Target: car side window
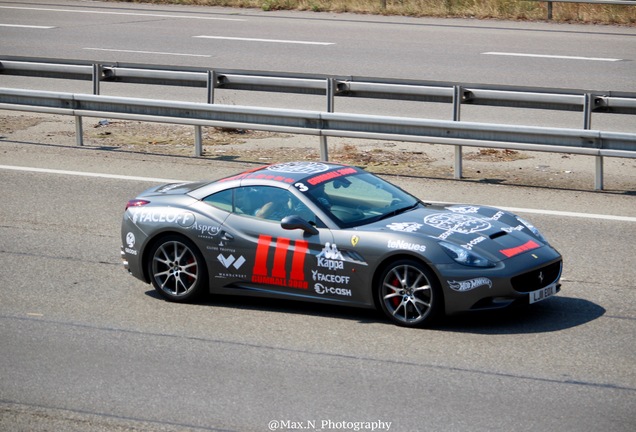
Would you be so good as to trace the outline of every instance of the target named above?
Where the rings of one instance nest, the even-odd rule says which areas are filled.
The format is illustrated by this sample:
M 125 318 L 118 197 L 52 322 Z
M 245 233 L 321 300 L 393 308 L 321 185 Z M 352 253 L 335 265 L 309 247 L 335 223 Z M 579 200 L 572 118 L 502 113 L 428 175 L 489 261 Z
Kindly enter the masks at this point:
M 203 199 L 204 202 L 210 205 L 225 211 L 229 212 L 233 212 L 233 200 L 232 196 L 234 191 L 231 189 L 218 192 L 207 197 Z
M 286 216 L 293 215 L 298 215 L 310 222 L 316 222 L 316 217 L 311 210 L 289 191 L 271 186 L 247 186 L 218 192 L 207 197 L 203 201 L 208 204 L 222 210 L 242 215 L 255 217 L 261 219 L 279 222 Z
M 300 200 L 287 190 L 269 186 L 245 186 L 247 187 L 237 188 L 235 194 L 235 205 L 236 209 L 241 209 L 240 213 L 266 220 L 279 222 L 285 217 L 291 215 L 298 215 L 309 221 L 315 221 L 315 215 Z

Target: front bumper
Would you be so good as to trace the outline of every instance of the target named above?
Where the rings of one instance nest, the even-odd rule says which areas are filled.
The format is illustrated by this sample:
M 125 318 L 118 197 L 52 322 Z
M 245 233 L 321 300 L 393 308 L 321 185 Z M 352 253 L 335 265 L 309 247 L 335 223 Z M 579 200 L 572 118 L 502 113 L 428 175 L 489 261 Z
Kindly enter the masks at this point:
M 450 314 L 474 310 L 500 309 L 507 307 L 514 303 L 530 303 L 530 294 L 552 286 L 551 294 L 559 292 L 561 286 L 559 282 L 562 271 L 562 257 L 552 247 L 546 246 L 531 253 L 501 261 L 496 267 L 484 269 L 453 265 L 438 267 L 440 274 L 440 282 L 444 293 L 446 314 Z

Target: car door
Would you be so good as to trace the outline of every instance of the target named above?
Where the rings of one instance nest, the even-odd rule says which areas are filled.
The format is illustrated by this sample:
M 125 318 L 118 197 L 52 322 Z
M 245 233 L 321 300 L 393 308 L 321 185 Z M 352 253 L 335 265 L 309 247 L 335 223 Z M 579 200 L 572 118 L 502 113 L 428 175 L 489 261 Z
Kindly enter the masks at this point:
M 302 229 L 283 229 L 280 219 L 286 215 L 300 215 L 305 221 L 317 217 L 286 189 L 267 190 L 272 186 L 251 186 L 237 188 L 234 193 L 235 205 L 234 211 L 228 217 L 221 228 L 218 260 L 226 269 L 213 277 L 224 280 L 222 285 L 292 297 L 315 297 L 319 295 L 315 290 L 312 273 L 319 265 L 320 256 L 325 248 L 333 243 L 332 232 L 326 228 L 316 228 L 312 234 Z M 272 192 L 287 194 L 289 201 L 285 204 L 279 195 L 275 212 L 265 212 L 262 208 L 271 208 L 267 198 Z

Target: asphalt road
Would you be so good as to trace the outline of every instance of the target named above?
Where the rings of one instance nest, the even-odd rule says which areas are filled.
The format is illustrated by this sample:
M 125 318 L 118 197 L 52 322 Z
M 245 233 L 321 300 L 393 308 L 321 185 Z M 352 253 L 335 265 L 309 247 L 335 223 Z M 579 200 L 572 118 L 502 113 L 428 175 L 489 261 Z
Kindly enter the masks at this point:
M 636 204 L 630 192 L 614 194 L 435 180 L 415 177 L 389 178 L 426 200 L 475 203 L 511 207 L 536 224 L 566 258 L 562 293 L 527 310 L 452 317 L 430 331 L 396 328 L 374 311 L 237 298 L 212 298 L 194 305 L 164 303 L 149 287 L 127 275 L 119 261 L 119 226 L 125 202 L 161 179 L 193 180 L 221 176 L 252 166 L 247 164 L 38 143 L 36 137 L 23 143 L 0 140 L 0 318 L 0 430 L 6 431 L 356 430 L 431 431 L 633 431 L 636 427 L 636 306 L 633 240 L 636 236 Z M 634 28 L 447 20 L 428 20 L 287 13 L 270 14 L 252 10 L 207 9 L 113 3 L 53 1 L 20 2 L 0 1 L 0 48 L 1 54 L 181 64 L 391 77 L 428 79 L 634 91 Z M 0 86 L 66 89 L 79 84 L 0 77 Z M 193 38 L 198 35 L 336 43 L 317 45 Z M 483 52 L 509 52 L 522 46 L 526 54 L 623 59 L 616 61 L 494 55 Z M 128 90 L 107 88 L 111 94 Z M 199 97 L 184 91 L 183 98 Z
M 636 396 L 635 354 L 636 306 L 632 239 L 636 234 L 633 196 L 420 179 L 391 178 L 427 200 L 462 201 L 513 206 L 528 209 L 519 213 L 536 223 L 565 257 L 564 286 L 561 294 L 524 311 L 450 317 L 431 330 L 411 330 L 395 327 L 374 311 L 237 298 L 212 298 L 195 305 L 177 305 L 160 300 L 149 287 L 126 274 L 119 261 L 119 226 L 125 202 L 160 178 L 190 180 L 223 175 L 246 168 L 247 164 L 70 147 L 1 141 L 0 255 L 4 270 L 0 274 L 0 347 L 0 430 L 200 430 L 266 431 L 275 420 L 280 430 L 345 430 L 346 422 L 391 422 L 391 431 L 503 431 L 548 430 L 593 431 L 633 431 Z M 533 214 L 543 209 L 561 212 L 556 214 Z
M 636 61 L 636 29 L 631 27 L 560 24 L 540 22 L 510 22 L 490 20 L 429 19 L 301 12 L 265 12 L 261 10 L 58 0 L 41 0 L 30 2 L 0 0 L 0 55 L 8 55 L 167 65 L 181 65 L 228 69 L 239 69 L 437 81 L 445 82 L 579 89 L 606 94 L 610 92 L 635 91 Z M 576 128 L 583 127 L 583 114 L 528 110 L 496 109 L 466 106 L 462 110 L 462 120 Z M 390 103 L 338 99 L 335 111 L 452 119 L 452 106 L 443 104 Z M 321 110 L 327 105 L 323 97 L 291 96 L 216 90 L 215 103 Z M 101 83 L 100 94 L 206 102 L 205 89 L 137 87 L 113 83 Z M 91 93 L 91 83 L 0 76 L 0 86 Z M 632 116 L 593 115 L 592 129 L 636 132 Z
M 256 9 L 234 9 L 58 0 L 39 0 L 28 2 L 0 0 L 2 54 L 162 64 L 182 64 L 211 67 L 386 77 L 553 87 L 561 87 L 633 91 L 633 78 L 636 74 L 636 30 L 631 27 L 581 25 L 527 22 L 421 19 L 344 14 L 285 12 L 266 12 Z

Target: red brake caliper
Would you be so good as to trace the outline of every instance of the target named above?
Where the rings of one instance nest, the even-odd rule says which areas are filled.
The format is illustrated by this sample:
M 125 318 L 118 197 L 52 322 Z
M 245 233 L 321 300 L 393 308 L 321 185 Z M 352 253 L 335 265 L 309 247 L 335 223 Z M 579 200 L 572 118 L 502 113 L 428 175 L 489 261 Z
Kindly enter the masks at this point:
M 391 298 L 391 301 L 395 309 L 396 308 L 397 308 L 401 302 L 401 298 L 399 296 L 395 296 Z M 391 283 L 392 286 L 396 287 L 396 288 L 400 286 L 400 282 L 396 276 Z

